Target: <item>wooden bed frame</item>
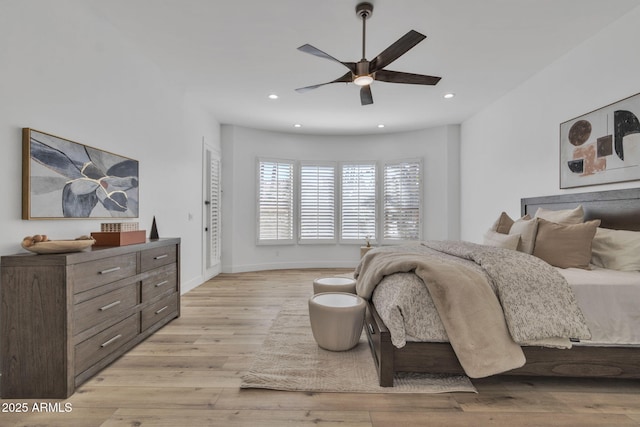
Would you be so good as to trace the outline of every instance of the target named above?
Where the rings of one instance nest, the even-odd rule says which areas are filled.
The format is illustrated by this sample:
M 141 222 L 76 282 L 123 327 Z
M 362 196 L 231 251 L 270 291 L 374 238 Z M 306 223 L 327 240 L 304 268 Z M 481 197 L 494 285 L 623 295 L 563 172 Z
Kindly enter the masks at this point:
M 523 367 L 507 372 L 501 375 L 561 376 L 571 377 L 636 378 L 640 378 L 640 365 L 636 362 L 640 356 L 640 348 L 620 347 L 575 346 L 568 350 L 539 347 L 522 347 L 527 361 Z M 386 387 L 393 386 L 394 372 L 411 372 L 465 374 L 450 344 L 444 343 L 408 342 L 401 350 L 392 345 L 390 333 L 370 301 L 366 313 L 365 328 L 375 364 L 378 372 L 380 385 Z M 581 204 L 585 212 L 585 220 L 601 219 L 601 227 L 640 231 L 640 188 L 527 198 L 521 199 L 521 213 L 534 215 L 538 207 L 557 210 L 573 208 Z

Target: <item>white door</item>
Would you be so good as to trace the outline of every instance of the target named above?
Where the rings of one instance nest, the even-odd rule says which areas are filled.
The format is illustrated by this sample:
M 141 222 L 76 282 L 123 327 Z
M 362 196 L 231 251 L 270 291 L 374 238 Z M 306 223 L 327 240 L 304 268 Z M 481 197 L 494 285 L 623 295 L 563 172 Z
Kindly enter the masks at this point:
M 221 174 L 220 165 L 220 153 L 203 142 L 203 150 L 204 166 L 203 164 L 204 186 L 203 203 L 204 209 L 203 252 L 204 256 L 203 269 L 203 276 L 205 281 L 220 273 L 220 258 L 221 250 L 220 246 L 221 238 L 221 208 L 220 204 L 221 200 L 221 185 L 220 178 Z

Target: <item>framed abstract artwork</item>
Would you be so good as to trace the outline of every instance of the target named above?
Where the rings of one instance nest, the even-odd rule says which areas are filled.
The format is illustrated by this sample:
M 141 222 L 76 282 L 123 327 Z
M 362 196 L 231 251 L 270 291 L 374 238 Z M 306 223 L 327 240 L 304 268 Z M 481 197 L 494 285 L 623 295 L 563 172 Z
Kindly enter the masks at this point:
M 560 124 L 560 188 L 568 188 L 636 180 L 640 180 L 640 93 Z
M 138 218 L 139 182 L 138 161 L 29 128 L 23 128 L 23 165 L 22 219 L 55 219 L 88 218 L 93 219 L 116 218 Z

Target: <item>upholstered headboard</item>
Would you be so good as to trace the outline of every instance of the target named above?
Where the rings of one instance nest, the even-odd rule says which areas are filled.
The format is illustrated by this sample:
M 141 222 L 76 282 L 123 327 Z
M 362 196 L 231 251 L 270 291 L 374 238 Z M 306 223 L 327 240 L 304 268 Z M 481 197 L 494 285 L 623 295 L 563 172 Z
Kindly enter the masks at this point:
M 640 188 L 567 194 L 527 198 L 521 199 L 521 215 L 529 214 L 533 216 L 539 207 L 553 210 L 570 209 L 582 204 L 585 214 L 585 220 L 600 219 L 602 227 L 607 228 L 640 231 Z

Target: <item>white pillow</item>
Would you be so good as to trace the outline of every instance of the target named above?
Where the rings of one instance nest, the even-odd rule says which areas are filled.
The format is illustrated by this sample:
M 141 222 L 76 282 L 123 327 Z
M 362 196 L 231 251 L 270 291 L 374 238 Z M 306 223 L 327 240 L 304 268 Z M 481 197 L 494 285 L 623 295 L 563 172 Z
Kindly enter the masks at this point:
M 551 210 L 543 208 L 538 208 L 535 215 L 536 218 L 541 218 L 551 222 L 562 224 L 579 224 L 584 222 L 584 213 L 582 205 L 578 205 L 575 209 L 557 210 Z
M 598 227 L 592 243 L 592 257 L 591 261 L 594 265 L 605 268 L 622 271 L 640 271 L 640 232 L 624 230 L 617 230 L 602 228 Z
M 537 219 L 528 219 L 520 218 L 514 222 L 509 232 L 509 235 L 520 235 L 520 241 L 517 248 L 518 251 L 532 254 L 534 248 L 537 230 Z
M 520 234 L 506 234 L 500 233 L 492 230 L 488 230 L 484 235 L 484 239 L 483 244 L 485 245 L 509 249 L 516 250 L 519 242 L 520 242 Z

